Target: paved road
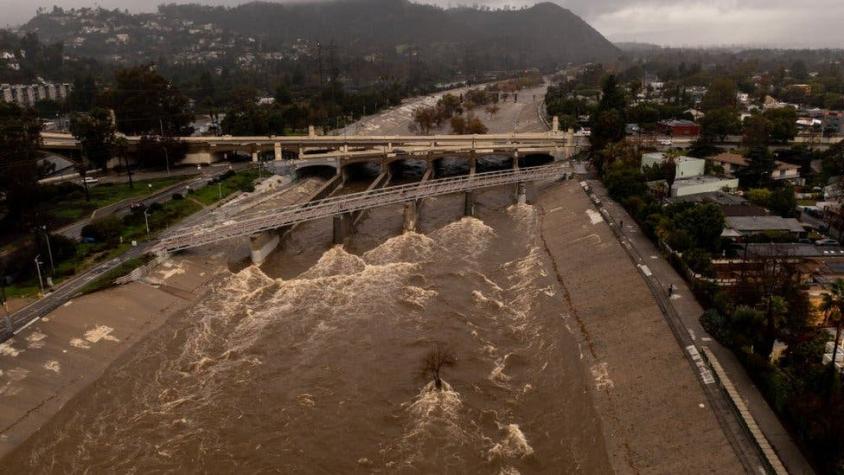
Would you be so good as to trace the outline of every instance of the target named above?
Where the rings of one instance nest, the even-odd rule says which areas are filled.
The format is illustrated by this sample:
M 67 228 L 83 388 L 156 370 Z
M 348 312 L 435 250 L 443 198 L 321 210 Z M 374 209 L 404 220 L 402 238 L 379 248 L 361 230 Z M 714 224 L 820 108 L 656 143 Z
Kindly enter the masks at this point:
M 125 262 L 145 254 L 151 243 L 144 243 L 132 248 L 120 256 L 98 265 L 64 282 L 53 291 L 41 299 L 6 317 L 0 337 L 0 341 L 11 337 L 10 327 L 17 332 L 34 320 L 42 317 L 62 305 L 71 298 L 85 286 Z
M 63 282 L 51 292 L 42 298 L 8 316 L 4 316 L 5 320 L 0 331 L 0 341 L 7 339 L 34 320 L 42 317 L 66 302 L 70 299 L 86 285 L 119 266 L 125 262 L 145 254 L 156 241 L 140 243 L 123 254 L 106 262 L 100 263 L 94 267 Z M 226 169 L 219 169 L 190 181 L 197 188 L 203 186 L 215 176 L 225 173 Z M 147 205 L 153 202 L 161 202 L 171 199 L 172 195 L 170 192 L 152 197 L 144 201 Z M 186 219 L 199 219 L 214 209 L 213 205 L 202 210 Z
M 602 184 L 595 179 L 587 182 L 609 213 L 610 219 L 616 226 L 622 222 L 624 226 L 622 243 L 634 252 L 640 264 L 645 264 L 653 275 L 651 279 L 662 291 L 663 298 L 668 297 L 664 291 L 672 283 L 677 290 L 669 301 L 671 313 L 679 319 L 678 323 L 687 335 L 687 339 L 693 344 L 707 347 L 713 352 L 746 403 L 753 417 L 791 474 L 810 474 L 814 472 L 791 437 L 750 379 L 743 367 L 732 352 L 715 341 L 701 326 L 699 319 L 704 310 L 698 303 L 686 282 L 663 257 L 648 237 L 644 235 L 631 216 L 617 203 L 610 198 Z M 734 415 L 729 418 L 735 421 Z
M 172 194 L 189 187 L 195 189 L 205 186 L 210 179 L 223 173 L 228 169 L 228 164 L 223 163 L 210 167 L 206 167 L 200 172 L 193 168 L 186 169 L 179 173 L 174 172 L 169 175 L 165 172 L 146 172 L 132 175 L 134 180 L 146 180 L 164 178 L 170 176 L 183 176 L 186 180 L 159 190 L 145 197 L 126 200 L 112 204 L 94 211 L 91 217 L 87 217 L 62 228 L 55 232 L 69 238 L 77 240 L 81 238 L 81 229 L 95 219 L 100 219 L 107 216 L 115 215 L 119 218 L 129 214 L 131 204 L 139 202 L 148 207 L 155 203 L 164 203 L 172 199 Z M 129 180 L 125 175 L 120 177 L 108 177 L 113 182 L 125 182 Z M 238 163 L 233 169 L 242 169 L 253 165 L 250 163 Z

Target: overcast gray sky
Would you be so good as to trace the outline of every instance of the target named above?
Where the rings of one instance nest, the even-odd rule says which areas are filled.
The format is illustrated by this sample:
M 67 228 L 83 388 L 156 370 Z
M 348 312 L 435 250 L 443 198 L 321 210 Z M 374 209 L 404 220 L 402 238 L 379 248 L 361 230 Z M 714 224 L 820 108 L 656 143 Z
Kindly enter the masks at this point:
M 678 46 L 707 45 L 759 45 L 797 47 L 844 47 L 844 0 L 582 0 L 555 0 L 582 17 L 613 41 L 637 41 Z M 31 17 L 39 6 L 51 7 L 55 4 L 66 7 L 99 5 L 106 8 L 127 8 L 132 11 L 151 11 L 159 1 L 148 0 L 0 0 L 0 25 L 13 25 L 22 23 Z M 486 4 L 496 8 L 506 5 L 517 6 L 536 3 L 532 0 L 414 0 L 423 3 L 431 3 L 447 6 L 462 4 Z M 195 0 L 191 3 L 238 5 L 243 0 Z M 181 2 L 185 0 L 166 0 Z

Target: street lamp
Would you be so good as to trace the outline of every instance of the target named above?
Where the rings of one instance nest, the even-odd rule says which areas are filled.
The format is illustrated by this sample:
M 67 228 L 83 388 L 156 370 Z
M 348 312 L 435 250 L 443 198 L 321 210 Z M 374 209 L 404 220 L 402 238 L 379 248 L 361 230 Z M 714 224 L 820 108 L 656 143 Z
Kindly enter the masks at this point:
M 7 327 L 7 331 L 9 334 L 13 333 L 13 327 L 11 319 L 6 300 L 5 288 L 6 284 L 6 276 L 0 276 L 0 304 L 1 302 L 5 312 L 4 318 Z
M 55 271 L 53 255 L 51 250 L 50 237 L 46 225 L 42 225 L 41 228 L 44 233 L 46 241 L 50 263 L 51 269 L 51 275 L 55 275 Z
M 149 214 L 147 209 L 144 209 L 143 214 L 144 214 L 146 229 L 147 237 L 149 241 L 150 238 L 150 230 L 148 218 Z
M 41 293 L 44 294 L 44 285 L 40 267 L 41 263 L 42 265 L 44 263 L 39 260 L 40 256 L 40 254 L 35 257 L 34 261 L 36 266 L 39 282 Z

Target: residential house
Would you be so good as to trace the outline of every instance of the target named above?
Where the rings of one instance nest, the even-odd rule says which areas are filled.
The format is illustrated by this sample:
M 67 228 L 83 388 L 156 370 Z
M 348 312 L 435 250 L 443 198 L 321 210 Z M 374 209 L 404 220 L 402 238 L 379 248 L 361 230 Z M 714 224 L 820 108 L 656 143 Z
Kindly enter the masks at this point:
M 683 156 L 673 158 L 676 170 L 675 179 L 681 179 L 702 176 L 705 172 L 705 160 Z M 642 168 L 664 163 L 670 159 L 665 153 L 656 152 L 643 154 L 641 165 Z
M 764 234 L 790 234 L 795 239 L 802 237 L 806 235 L 806 230 L 802 224 L 796 218 L 784 218 L 777 216 L 731 216 L 725 218 L 725 229 L 721 237 L 734 238 L 739 238 Z
M 695 137 L 700 135 L 701 127 L 695 122 L 687 120 L 667 120 L 659 122 L 657 126 L 659 133 L 675 137 Z
M 706 160 L 713 166 L 721 166 L 725 176 L 735 176 L 739 170 L 748 166 L 749 162 L 744 156 L 733 153 L 726 152 L 715 156 L 709 157 Z M 799 182 L 801 179 L 800 170 L 800 166 L 776 160 L 774 169 L 771 175 L 771 179 L 777 181 L 785 180 L 792 182 Z
M 679 179 L 675 180 L 671 188 L 671 197 L 680 197 L 705 193 L 709 193 L 727 190 L 735 190 L 739 187 L 739 182 L 737 178 L 723 178 L 711 176 L 694 176 L 694 177 Z

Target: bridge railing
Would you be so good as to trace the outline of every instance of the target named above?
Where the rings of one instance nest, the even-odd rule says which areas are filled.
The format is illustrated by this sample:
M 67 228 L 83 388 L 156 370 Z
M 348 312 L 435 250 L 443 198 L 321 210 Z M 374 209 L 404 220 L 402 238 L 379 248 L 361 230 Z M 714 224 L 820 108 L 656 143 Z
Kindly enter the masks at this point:
M 393 204 L 408 202 L 428 197 L 522 182 L 558 178 L 562 176 L 567 170 L 565 165 L 556 164 L 544 166 L 512 170 L 487 172 L 468 176 L 451 177 L 424 182 L 383 188 L 348 195 L 333 197 L 301 205 L 288 206 L 273 210 L 265 210 L 243 214 L 234 219 L 221 222 L 209 223 L 179 229 L 171 234 L 164 236 L 154 248 L 153 252 L 166 251 L 170 252 L 214 243 L 330 216 Z

